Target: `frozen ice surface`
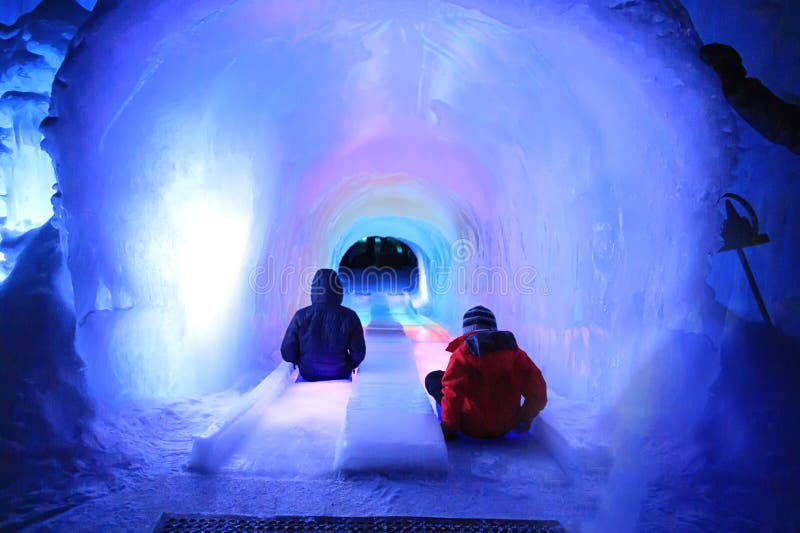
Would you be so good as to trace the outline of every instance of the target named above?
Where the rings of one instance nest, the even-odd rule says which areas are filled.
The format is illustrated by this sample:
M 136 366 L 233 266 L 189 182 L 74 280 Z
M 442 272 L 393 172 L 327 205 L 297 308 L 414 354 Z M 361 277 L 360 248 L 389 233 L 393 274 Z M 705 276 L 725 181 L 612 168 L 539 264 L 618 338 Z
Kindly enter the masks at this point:
M 255 427 L 268 411 L 280 409 L 275 403 L 278 398 L 282 396 L 297 374 L 289 363 L 282 363 L 260 383 L 236 402 L 224 416 L 214 422 L 200 435 L 194 438 L 189 464 L 190 468 L 205 472 L 212 472 L 224 464 L 240 444 L 253 432 Z M 289 413 L 297 411 L 293 409 L 287 409 Z
M 448 466 L 447 452 L 440 428 L 422 383 L 419 379 L 411 342 L 406 335 L 401 324 L 388 313 L 377 313 L 373 309 L 371 322 L 366 335 L 368 356 L 362 365 L 354 384 L 335 458 L 335 469 L 349 473 L 358 472 L 362 473 L 411 472 L 418 474 L 447 472 Z
M 191 470 L 208 474 L 223 471 L 287 477 L 312 477 L 332 472 L 335 445 L 340 433 L 352 383 L 348 381 L 308 382 L 295 382 L 298 374 L 291 364 L 283 362 L 256 387 L 238 399 L 199 436 L 194 437 L 188 466 Z
M 333 472 L 333 462 L 335 447 L 341 431 L 352 385 L 350 381 L 308 382 L 302 382 L 293 384 L 263 412 L 253 425 L 246 439 L 222 470 L 288 479 L 301 479 L 327 477 Z

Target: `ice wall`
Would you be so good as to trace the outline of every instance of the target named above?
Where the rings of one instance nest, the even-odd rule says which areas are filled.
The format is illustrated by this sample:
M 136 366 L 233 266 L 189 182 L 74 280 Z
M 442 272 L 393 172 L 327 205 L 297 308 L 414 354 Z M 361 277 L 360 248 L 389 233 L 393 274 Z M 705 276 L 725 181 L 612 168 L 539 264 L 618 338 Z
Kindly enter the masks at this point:
M 771 244 L 746 251 L 773 321 L 795 338 L 800 338 L 800 270 L 795 267 L 800 259 L 800 211 L 795 201 L 800 193 L 800 157 L 781 146 L 772 144 L 736 115 L 735 126 L 739 138 L 734 180 L 728 189 L 747 198 L 757 211 L 764 232 L 770 236 Z M 721 42 L 734 46 L 740 53 L 749 76 L 758 78 L 777 95 L 787 101 L 800 105 L 800 7 L 800 3 L 789 0 L 739 2 L 683 0 L 699 33 L 704 42 Z M 737 259 L 731 254 L 719 254 L 713 258 L 710 282 L 714 288 L 718 300 L 735 314 L 759 322 L 760 316 L 750 288 Z
M 63 0 L 57 3 L 40 0 L 4 0 L 0 5 L 0 24 L 9 26 L 17 22 L 20 17 L 31 12 L 41 4 L 52 5 L 60 4 L 65 6 L 71 3 L 67 0 Z M 97 0 L 73 0 L 73 3 L 77 4 L 86 10 L 91 11 L 97 3 Z
M 352 242 L 366 235 L 392 235 L 410 242 L 427 271 L 419 302 L 430 316 L 455 331 L 464 308 L 479 302 L 495 309 L 502 326 L 514 330 L 545 371 L 551 385 L 571 397 L 612 400 L 631 372 L 650 357 L 666 331 L 699 332 L 709 327 L 702 308 L 710 297 L 704 283 L 721 219 L 714 203 L 730 176 L 735 140 L 729 112 L 712 73 L 696 57 L 698 42 L 683 10 L 670 1 L 631 2 L 581 1 L 512 2 L 450 1 L 302 2 L 206 0 L 168 2 L 145 0 L 103 4 L 78 37 L 57 78 L 45 142 L 56 163 L 78 320 L 77 343 L 96 390 L 165 396 L 221 386 L 242 366 L 272 353 L 294 308 L 308 301 L 301 288 L 316 267 L 335 265 Z
M 731 2 L 723 0 L 682 0 L 701 39 L 706 43 L 719 42 L 734 46 L 742 56 L 750 76 L 757 77 L 780 96 L 796 101 L 800 95 L 800 35 L 796 30 L 800 22 L 800 5 L 792 0 L 756 0 Z
M 41 0 L 7 0 L 0 5 L 0 24 L 10 25 L 17 21 L 20 16 L 33 10 L 38 5 Z
M 0 369 L 3 381 L 0 390 L 0 403 L 3 407 L 0 417 L 0 459 L 3 463 L 0 484 L 5 491 L 4 500 L 10 496 L 12 502 L 31 489 L 44 494 L 55 471 L 61 475 L 86 469 L 97 446 L 90 420 L 93 414 L 93 407 L 87 394 L 83 362 L 73 347 L 75 324 L 70 302 L 69 277 L 65 267 L 57 229 L 48 223 L 29 233 L 25 248 L 19 255 L 17 267 L 0 287 Z M 29 507 L 12 505 L 14 512 L 3 513 L 3 522 L 9 520 L 9 515 L 30 512 Z
M 55 178 L 50 157 L 40 147 L 42 136 L 38 127 L 48 112 L 51 87 L 57 70 L 61 64 L 70 41 L 90 13 L 73 0 L 46 0 L 42 2 L 10 1 L 0 4 L 0 114 L 0 281 L 4 280 L 13 266 L 16 252 L 8 249 L 16 235 L 40 226 L 53 215 L 51 200 Z

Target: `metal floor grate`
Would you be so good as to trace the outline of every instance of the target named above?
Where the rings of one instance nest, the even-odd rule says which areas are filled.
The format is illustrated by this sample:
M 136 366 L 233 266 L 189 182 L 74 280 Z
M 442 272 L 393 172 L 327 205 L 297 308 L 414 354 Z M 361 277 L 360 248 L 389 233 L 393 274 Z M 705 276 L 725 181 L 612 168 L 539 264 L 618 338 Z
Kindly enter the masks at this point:
M 339 517 L 317 516 L 313 517 L 281 516 L 263 518 L 246 516 L 216 515 L 181 515 L 163 514 L 154 529 L 154 533 L 256 532 L 310 532 L 319 533 L 338 532 L 366 533 L 381 532 L 425 533 L 444 532 L 462 533 L 483 532 L 524 533 L 565 533 L 558 521 L 532 520 L 476 519 L 462 519 L 411 517 Z

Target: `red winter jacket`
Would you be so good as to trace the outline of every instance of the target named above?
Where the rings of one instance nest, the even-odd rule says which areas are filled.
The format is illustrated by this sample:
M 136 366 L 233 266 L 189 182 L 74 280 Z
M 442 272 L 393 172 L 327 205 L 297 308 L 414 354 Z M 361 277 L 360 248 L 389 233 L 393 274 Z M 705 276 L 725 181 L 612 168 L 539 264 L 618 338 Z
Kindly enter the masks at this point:
M 449 430 L 459 429 L 465 434 L 477 437 L 501 437 L 523 420 L 529 422 L 545 407 L 547 401 L 545 381 L 540 371 L 523 350 L 519 349 L 512 332 L 502 331 L 480 330 L 463 335 L 452 341 L 447 348 L 452 354 L 442 380 L 442 425 Z M 526 400 L 520 407 L 521 397 Z

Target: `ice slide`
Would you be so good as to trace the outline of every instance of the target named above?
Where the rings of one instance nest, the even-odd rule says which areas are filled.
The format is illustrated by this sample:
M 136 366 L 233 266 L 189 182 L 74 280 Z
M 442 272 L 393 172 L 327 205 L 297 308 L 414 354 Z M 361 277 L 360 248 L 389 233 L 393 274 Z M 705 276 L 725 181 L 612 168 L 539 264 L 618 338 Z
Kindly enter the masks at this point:
M 354 305 L 361 316 L 370 316 L 366 329 L 367 357 L 353 381 L 340 381 L 309 383 L 295 383 L 297 372 L 289 364 L 283 363 L 241 400 L 224 419 L 214 423 L 208 430 L 194 440 L 190 463 L 191 468 L 202 471 L 231 470 L 287 477 L 322 475 L 332 471 L 355 473 L 410 471 L 417 473 L 442 473 L 448 469 L 447 452 L 434 411 L 419 376 L 428 369 L 416 365 L 411 339 L 405 334 L 404 323 L 417 337 L 426 330 L 436 331 L 436 327 L 415 314 L 402 296 L 377 295 Z
M 368 357 L 362 366 L 362 371 L 354 383 L 334 461 L 334 467 L 339 471 L 356 472 L 399 470 L 441 472 L 447 471 L 447 453 L 437 419 L 420 380 L 413 355 L 413 347 L 401 324 L 392 314 L 387 302 L 382 298 L 374 303 L 371 310 L 372 319 L 366 330 Z

